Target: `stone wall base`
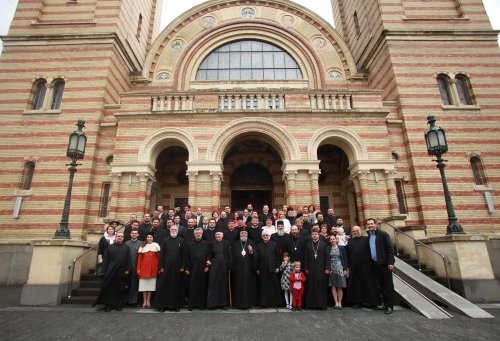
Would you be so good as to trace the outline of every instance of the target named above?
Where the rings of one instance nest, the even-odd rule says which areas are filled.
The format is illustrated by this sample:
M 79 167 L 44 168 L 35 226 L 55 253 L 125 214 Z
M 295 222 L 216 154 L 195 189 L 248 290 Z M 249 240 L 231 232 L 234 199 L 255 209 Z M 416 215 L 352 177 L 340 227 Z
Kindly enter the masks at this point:
M 67 293 L 68 286 L 66 282 L 65 284 L 53 285 L 31 285 L 27 284 L 22 287 L 21 297 L 20 302 L 21 305 L 40 306 L 52 305 L 56 305 L 61 302 L 61 300 Z
M 474 303 L 496 302 L 500 302 L 500 281 L 496 279 L 472 280 L 468 280 L 450 279 L 451 289 L 455 292 L 466 298 L 470 301 Z

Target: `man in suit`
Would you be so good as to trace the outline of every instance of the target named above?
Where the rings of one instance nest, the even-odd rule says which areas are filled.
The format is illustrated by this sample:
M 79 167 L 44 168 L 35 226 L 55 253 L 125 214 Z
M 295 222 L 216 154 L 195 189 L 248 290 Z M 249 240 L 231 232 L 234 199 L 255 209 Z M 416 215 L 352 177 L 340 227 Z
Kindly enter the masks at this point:
M 203 217 L 202 223 L 199 225 L 197 226 L 200 227 L 204 230 L 206 230 L 209 226 L 209 218 L 207 217 Z
M 393 274 L 395 258 L 392 244 L 389 235 L 384 231 L 378 229 L 374 218 L 370 218 L 365 221 L 368 229 L 370 253 L 376 279 L 381 292 L 384 303 L 385 314 L 390 314 L 393 312 L 394 298 Z
M 198 227 L 202 227 L 203 223 L 204 216 L 202 214 L 202 210 L 201 208 L 197 208 L 196 217 L 195 215 L 196 221 L 197 228 Z

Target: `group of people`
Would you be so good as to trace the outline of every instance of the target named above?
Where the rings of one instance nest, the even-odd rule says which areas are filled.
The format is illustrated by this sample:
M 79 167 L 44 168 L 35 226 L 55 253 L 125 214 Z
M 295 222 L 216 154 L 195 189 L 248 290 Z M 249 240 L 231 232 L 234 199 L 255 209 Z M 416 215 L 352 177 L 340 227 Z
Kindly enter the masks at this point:
M 304 206 L 299 213 L 285 205 L 282 211 L 270 210 L 266 204 L 258 214 L 250 203 L 241 215 L 227 207 L 221 212 L 213 212 L 210 218 L 204 217 L 200 208 L 194 214 L 188 206 L 182 215 L 179 208 L 164 211 L 159 205 L 152 217 L 146 213 L 141 224 L 134 213 L 123 231 L 118 229 L 119 221 L 111 222 L 99 243 L 98 256 L 99 272 L 104 276 L 100 293 L 95 304 L 104 304 L 106 312 L 112 309 L 121 310 L 125 304 L 137 306 L 142 292 L 142 308 L 154 307 L 160 311 L 178 311 L 187 305 L 188 309 L 226 309 L 231 306 L 240 309 L 275 307 L 285 307 L 290 310 L 315 309 L 327 309 L 330 294 L 335 309 L 342 309 L 345 301 L 355 307 L 364 306 L 383 309 L 387 315 L 393 312 L 394 296 L 392 273 L 394 266 L 393 248 L 388 234 L 378 229 L 375 219 L 366 219 L 367 236 L 362 236 L 360 226 L 352 226 L 350 235 L 346 235 L 342 218 L 334 215 L 333 209 L 328 209 L 326 213 L 317 212 L 313 206 Z

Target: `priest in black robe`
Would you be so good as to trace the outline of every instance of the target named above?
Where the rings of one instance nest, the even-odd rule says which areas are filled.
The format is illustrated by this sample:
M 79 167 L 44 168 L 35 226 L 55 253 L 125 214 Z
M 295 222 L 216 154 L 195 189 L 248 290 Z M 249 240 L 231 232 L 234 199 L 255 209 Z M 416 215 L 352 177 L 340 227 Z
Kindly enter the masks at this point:
M 166 310 L 175 311 L 179 311 L 184 305 L 183 273 L 184 239 L 178 235 L 178 226 L 171 226 L 170 231 L 170 236 L 164 239 L 161 244 L 161 250 L 159 262 L 159 275 L 157 279 L 157 288 L 154 299 L 154 305 L 161 313 Z
M 260 244 L 262 240 L 261 238 L 262 230 L 262 226 L 259 221 L 260 220 L 256 217 L 252 217 L 251 222 L 250 224 L 247 224 L 248 238 L 253 240 L 253 241 L 256 245 Z
M 108 312 L 112 309 L 115 309 L 120 312 L 128 299 L 130 280 L 131 265 L 130 254 L 130 250 L 128 246 L 124 244 L 124 232 L 117 232 L 115 239 L 115 243 L 107 247 L 103 256 L 102 270 L 105 274 L 99 295 L 94 304 L 105 304 L 105 311 Z
M 276 233 L 272 234 L 271 239 L 271 241 L 275 242 L 280 258 L 282 257 L 283 252 L 288 252 L 288 245 L 290 242 L 290 235 L 285 233 L 284 228 L 284 223 L 282 220 L 278 220 L 277 223 L 277 228 Z
M 196 226 L 196 221 L 194 218 L 190 218 L 192 219 L 189 219 L 187 224 L 187 228 L 179 229 L 179 233 L 182 238 L 183 238 L 185 243 L 190 243 L 195 240 L 194 233 Z
M 211 264 L 209 274 L 209 278 L 207 298 L 207 308 L 212 309 L 221 308 L 225 310 L 229 304 L 229 271 L 231 268 L 231 256 L 230 243 L 226 240 L 223 239 L 223 232 L 216 232 L 215 239 L 211 244 Z
M 216 223 L 215 219 L 210 219 L 209 222 L 208 228 L 204 230 L 203 231 L 203 240 L 205 240 L 209 242 L 211 242 L 215 241 L 215 233 L 219 231 L 216 227 Z
M 258 244 L 256 250 L 256 266 L 257 270 L 256 272 L 259 278 L 260 288 L 260 294 L 259 305 L 262 309 L 271 306 L 276 307 L 282 305 L 283 297 L 281 294 L 281 289 L 278 277 L 280 262 L 280 258 L 275 243 L 270 240 L 270 231 L 262 230 L 262 243 Z
M 202 239 L 203 231 L 200 227 L 194 230 L 194 241 L 187 244 L 185 251 L 184 266 L 185 272 L 189 279 L 189 286 L 188 309 L 191 310 L 195 308 L 204 309 L 206 306 L 208 275 L 209 268 L 211 264 L 210 259 L 210 243 Z
M 299 229 L 296 225 L 291 225 L 290 237 L 288 243 L 287 249 L 290 256 L 290 262 L 300 261 L 303 265 L 304 263 L 305 247 L 306 243 L 310 238 L 301 235 Z
M 327 247 L 326 243 L 322 242 L 319 237 L 319 228 L 314 227 L 311 232 L 311 240 L 308 241 L 305 246 L 305 256 L 304 269 L 307 275 L 307 283 L 305 295 L 305 300 L 306 308 L 315 309 L 327 309 L 327 277 L 330 272 L 330 260 L 329 255 L 326 251 Z
M 375 276 L 373 271 L 369 245 L 369 238 L 361 235 L 361 229 L 358 225 L 351 228 L 351 238 L 348 243 L 346 249 L 348 257 L 349 271 L 348 284 L 345 297 L 347 302 L 355 307 L 364 306 L 374 307 L 380 304 L 380 295 Z
M 138 256 L 138 251 L 142 243 L 138 238 L 139 237 L 139 233 L 137 229 L 132 229 L 130 233 L 132 239 L 125 241 L 125 245 L 129 247 L 130 251 L 131 267 L 130 277 L 131 279 L 129 291 L 129 295 L 128 304 L 133 307 L 138 305 L 139 301 L 139 294 L 138 290 L 139 284 L 139 277 L 135 276 Z M 139 226 L 138 221 L 136 226 Z
M 232 245 L 239 237 L 239 229 L 236 228 L 236 224 L 234 221 L 230 221 L 228 225 L 228 228 L 224 229 L 223 234 L 224 232 L 224 239 L 229 241 L 230 245 Z
M 248 232 L 245 230 L 240 230 L 239 235 L 239 240 L 234 241 L 231 248 L 233 261 L 232 266 L 231 276 L 232 292 L 232 302 L 234 307 L 238 309 L 248 309 L 258 305 L 258 301 L 257 290 L 258 286 L 255 266 L 254 261 L 256 257 L 255 253 L 256 245 L 253 240 L 248 238 Z

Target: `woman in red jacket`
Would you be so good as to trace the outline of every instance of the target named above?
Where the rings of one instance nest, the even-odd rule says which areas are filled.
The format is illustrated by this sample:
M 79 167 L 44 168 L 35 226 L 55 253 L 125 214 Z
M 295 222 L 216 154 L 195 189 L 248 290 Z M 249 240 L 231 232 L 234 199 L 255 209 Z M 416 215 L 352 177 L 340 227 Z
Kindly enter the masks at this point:
M 148 233 L 145 244 L 144 242 L 138 250 L 137 271 L 137 275 L 139 278 L 139 292 L 143 292 L 143 308 L 149 308 L 151 305 L 151 298 L 152 294 L 156 289 L 156 281 L 159 269 L 158 268 L 159 263 L 160 247 L 156 242 L 153 242 L 154 237 L 152 233 Z

